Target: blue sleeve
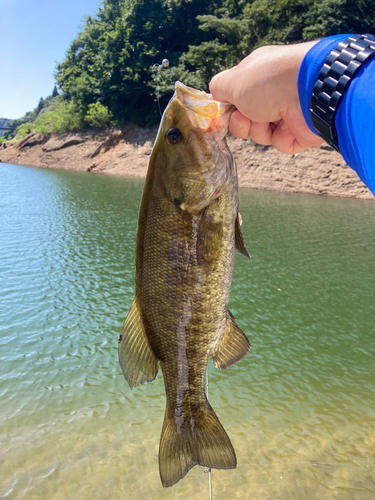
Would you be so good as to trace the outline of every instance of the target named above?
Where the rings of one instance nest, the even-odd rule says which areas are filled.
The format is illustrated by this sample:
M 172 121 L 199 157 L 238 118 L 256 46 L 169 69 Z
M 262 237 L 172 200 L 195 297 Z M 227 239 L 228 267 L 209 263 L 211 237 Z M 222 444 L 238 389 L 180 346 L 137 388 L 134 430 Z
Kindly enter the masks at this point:
M 362 67 L 351 83 L 338 109 L 335 120 L 340 151 L 347 164 L 356 171 L 361 180 L 375 193 L 375 145 L 374 141 L 375 127 L 375 57 Z M 341 40 L 347 39 L 350 35 L 346 34 L 328 37 L 315 44 L 306 55 L 300 67 L 298 78 L 298 87 L 300 103 L 304 117 L 310 129 L 318 135 L 313 126 L 310 115 L 310 101 L 314 85 L 318 78 L 319 72 L 331 51 L 335 49 Z

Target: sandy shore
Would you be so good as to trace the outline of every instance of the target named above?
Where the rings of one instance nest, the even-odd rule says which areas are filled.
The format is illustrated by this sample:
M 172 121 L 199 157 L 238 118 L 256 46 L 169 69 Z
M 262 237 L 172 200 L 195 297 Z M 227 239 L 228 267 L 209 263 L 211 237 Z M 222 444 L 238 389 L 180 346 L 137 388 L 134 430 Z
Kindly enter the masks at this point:
M 145 129 L 132 126 L 123 129 L 91 130 L 70 134 L 43 136 L 32 133 L 14 145 L 0 146 L 0 161 L 20 165 L 53 168 L 134 177 L 145 177 L 154 139 L 157 132 L 156 128 Z M 241 187 L 288 192 L 293 192 L 374 200 L 374 196 L 359 179 L 354 171 L 348 167 L 340 155 L 327 145 L 292 156 L 282 154 L 270 146 L 259 146 L 249 140 L 243 141 L 229 136 L 228 143 L 237 161 L 239 182 Z

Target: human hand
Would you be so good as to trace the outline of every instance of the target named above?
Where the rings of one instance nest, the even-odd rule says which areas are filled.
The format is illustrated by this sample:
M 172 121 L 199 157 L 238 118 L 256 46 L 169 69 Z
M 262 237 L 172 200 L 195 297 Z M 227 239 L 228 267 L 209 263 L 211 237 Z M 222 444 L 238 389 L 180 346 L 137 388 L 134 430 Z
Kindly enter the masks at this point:
M 320 145 L 324 141 L 311 131 L 305 121 L 300 105 L 297 84 L 298 70 L 303 59 L 308 50 L 317 42 L 308 42 L 294 45 L 262 47 L 254 51 L 236 66 L 215 76 L 210 83 L 210 90 L 215 100 L 233 103 L 237 108 L 231 118 L 229 129 L 234 136 L 245 139 L 249 138 L 262 145 L 272 145 L 283 153 L 294 154 L 314 146 Z

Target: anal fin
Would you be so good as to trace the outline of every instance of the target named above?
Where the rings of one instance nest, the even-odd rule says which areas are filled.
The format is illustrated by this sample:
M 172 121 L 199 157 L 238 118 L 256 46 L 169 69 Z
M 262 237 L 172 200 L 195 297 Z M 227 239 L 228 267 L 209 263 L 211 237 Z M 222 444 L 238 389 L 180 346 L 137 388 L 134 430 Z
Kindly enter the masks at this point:
M 249 259 L 251 259 L 251 257 L 245 243 L 241 228 L 242 219 L 240 214 L 238 212 L 235 222 L 235 246 L 236 250 L 244 256 Z
M 244 358 L 250 350 L 251 346 L 245 334 L 238 326 L 235 322 L 232 314 L 228 311 L 226 326 L 223 337 L 217 350 L 212 357 L 216 367 L 222 370 L 226 370 L 227 369 L 238 361 Z
M 122 328 L 120 336 L 118 340 L 119 344 L 118 348 L 119 360 L 124 375 L 131 388 L 143 383 L 154 380 L 157 374 L 158 368 L 158 362 L 152 351 L 148 341 L 137 298 L 135 298 L 127 317 Z

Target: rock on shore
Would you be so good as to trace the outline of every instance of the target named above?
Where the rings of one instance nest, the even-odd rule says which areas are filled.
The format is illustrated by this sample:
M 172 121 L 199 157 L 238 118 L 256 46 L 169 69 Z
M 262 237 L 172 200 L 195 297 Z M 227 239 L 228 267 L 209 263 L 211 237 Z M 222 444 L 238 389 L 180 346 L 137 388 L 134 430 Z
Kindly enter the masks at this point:
M 92 130 L 68 134 L 43 136 L 32 133 L 14 145 L 7 144 L 6 148 L 0 144 L 0 161 L 20 165 L 61 169 L 135 177 L 145 177 L 154 139 L 158 128 L 143 129 L 132 125 L 122 129 Z M 228 144 L 236 159 L 240 187 L 279 191 L 304 193 L 374 200 L 374 196 L 359 179 L 354 171 L 348 167 L 340 155 L 327 145 L 311 149 L 293 156 L 282 154 L 270 146 L 260 146 L 252 142 L 229 137 Z

